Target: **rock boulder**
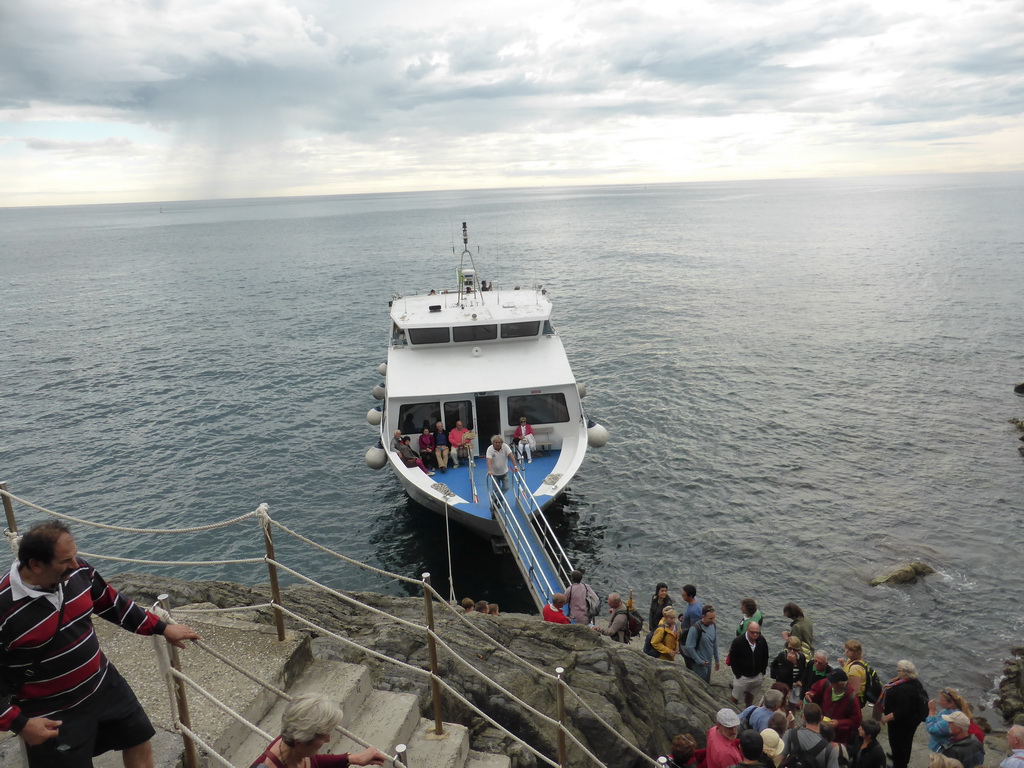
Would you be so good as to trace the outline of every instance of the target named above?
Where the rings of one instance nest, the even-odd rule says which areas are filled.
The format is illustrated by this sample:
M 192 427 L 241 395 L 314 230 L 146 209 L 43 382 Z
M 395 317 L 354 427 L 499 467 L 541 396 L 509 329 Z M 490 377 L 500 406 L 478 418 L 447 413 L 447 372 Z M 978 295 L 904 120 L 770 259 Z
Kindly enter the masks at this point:
M 920 561 L 914 561 L 896 566 L 874 577 L 871 581 L 871 586 L 911 583 L 916 583 L 918 578 L 935 572 L 933 568 Z

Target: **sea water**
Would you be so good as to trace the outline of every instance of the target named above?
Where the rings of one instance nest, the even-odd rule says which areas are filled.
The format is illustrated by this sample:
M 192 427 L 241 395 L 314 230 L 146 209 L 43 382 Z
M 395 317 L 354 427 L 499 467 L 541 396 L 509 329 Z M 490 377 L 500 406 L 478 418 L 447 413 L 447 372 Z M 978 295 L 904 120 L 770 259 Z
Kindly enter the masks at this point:
M 414 578 L 428 570 L 442 593 L 498 602 L 504 610 L 534 610 L 511 557 L 407 500 L 393 476 L 365 468 L 363 454 L 376 438 L 364 419 L 386 350 L 389 299 L 396 293 L 451 286 L 463 221 L 467 221 L 480 275 L 503 286 L 543 283 L 554 301 L 555 320 L 578 378 L 589 388 L 585 406 L 614 436 L 604 449 L 593 450 L 552 519 L 566 549 L 600 593 L 632 591 L 644 612 L 655 582 L 694 583 L 730 637 L 744 596 L 759 601 L 772 653 L 781 647 L 782 605 L 797 601 L 814 621 L 818 645 L 834 656 L 853 637 L 885 678 L 901 657 L 917 662 L 929 691 L 951 684 L 984 699 L 1010 646 L 1021 642 L 1024 468 L 1011 418 L 1024 416 L 1012 386 L 1024 379 L 1024 175 L 993 174 L 450 192 L 0 210 L 0 477 L 14 493 L 57 511 L 112 525 L 168 528 L 203 525 L 249 512 L 265 501 L 282 524 L 359 560 Z M 74 527 L 82 550 L 150 560 L 217 560 L 262 555 L 259 527 L 253 520 L 225 529 L 172 537 Z M 402 593 L 408 588 L 309 550 L 277 532 L 278 556 L 333 587 Z M 147 566 L 96 561 L 105 574 L 135 569 L 186 577 L 266 581 L 262 565 Z M 939 571 L 913 586 L 871 588 L 868 579 L 882 568 L 914 557 Z M 42 516 L 19 506 L 22 528 Z

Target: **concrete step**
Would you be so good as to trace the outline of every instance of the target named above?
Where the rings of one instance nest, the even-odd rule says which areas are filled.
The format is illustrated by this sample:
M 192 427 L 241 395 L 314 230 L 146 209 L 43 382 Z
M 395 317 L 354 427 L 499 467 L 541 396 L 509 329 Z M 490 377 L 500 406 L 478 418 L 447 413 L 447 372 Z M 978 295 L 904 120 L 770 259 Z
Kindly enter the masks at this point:
M 465 768 L 510 768 L 511 764 L 510 758 L 504 755 L 484 753 L 470 750 Z
M 394 754 L 394 747 L 401 743 L 409 743 L 419 722 L 418 699 L 414 694 L 392 693 L 374 690 L 363 705 L 353 723 L 345 726 L 352 732 L 368 743 L 389 754 Z M 327 751 L 331 754 L 362 751 L 363 746 L 347 738 L 339 737 L 331 741 Z M 347 709 L 350 705 L 347 700 L 344 704 Z
M 278 642 L 273 627 L 215 615 L 187 621 L 209 645 L 243 667 L 285 691 L 312 660 L 308 636 L 289 632 L 284 643 Z M 126 632 L 103 620 L 95 620 L 95 626 L 101 648 L 131 685 L 158 733 L 154 741 L 155 765 L 173 764 L 182 750 L 182 738 L 173 732 L 174 721 L 167 686 L 160 672 L 154 642 L 167 646 L 162 638 L 143 637 Z M 191 644 L 179 654 L 183 671 L 206 689 L 254 722 L 258 722 L 269 709 L 277 697 Z M 193 728 L 205 740 L 214 743 L 219 739 L 236 740 L 246 729 L 190 688 L 187 693 Z M 120 753 L 109 753 L 95 760 L 95 768 L 121 768 Z
M 342 725 L 348 728 L 356 721 L 373 693 L 368 672 L 360 666 L 319 660 L 312 662 L 306 670 L 287 690 L 290 695 L 296 696 L 308 693 L 316 693 L 340 705 L 344 715 Z M 230 744 L 219 739 L 213 746 L 234 765 L 249 765 L 267 746 L 266 740 L 247 729 L 246 738 Z M 263 730 L 275 737 L 280 733 L 281 719 L 288 702 L 278 698 L 269 710 L 259 720 L 252 720 Z
M 456 724 L 444 723 L 444 734 L 438 737 L 434 732 L 434 721 L 421 718 L 413 735 L 408 743 L 407 762 L 409 768 L 464 768 L 469 756 L 469 733 L 466 727 Z

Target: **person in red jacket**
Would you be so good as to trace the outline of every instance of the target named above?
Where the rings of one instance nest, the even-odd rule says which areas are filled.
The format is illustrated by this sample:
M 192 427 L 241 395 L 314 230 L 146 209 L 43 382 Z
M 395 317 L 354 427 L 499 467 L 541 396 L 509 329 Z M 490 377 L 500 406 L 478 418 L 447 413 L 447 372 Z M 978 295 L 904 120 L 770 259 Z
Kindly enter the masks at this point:
M 92 621 L 94 614 L 139 635 L 162 634 L 169 643 L 183 648 L 183 640 L 200 638 L 189 626 L 166 623 L 111 588 L 91 566 L 77 557 L 77 546 L 66 524 L 54 521 L 35 526 L 21 539 L 17 560 L 0 582 L 0 675 L 11 695 L 0 700 L 0 730 L 13 730 L 25 742 L 30 768 L 58 768 L 91 764 L 92 756 L 111 750 L 120 750 L 126 766 L 133 768 L 153 767 L 151 743 L 154 729 L 130 687 L 101 652 Z
M 565 595 L 561 593 L 554 593 L 549 603 L 545 605 L 542 612 L 544 621 L 559 624 L 569 624 L 571 623 L 564 611 L 566 600 Z
M 836 730 L 836 742 L 849 745 L 858 739 L 858 730 L 862 720 L 861 708 L 856 696 L 848 688 L 848 676 L 842 669 L 836 669 L 831 672 L 826 679 L 820 681 L 813 686 L 806 698 L 821 706 L 823 717 L 831 721 Z

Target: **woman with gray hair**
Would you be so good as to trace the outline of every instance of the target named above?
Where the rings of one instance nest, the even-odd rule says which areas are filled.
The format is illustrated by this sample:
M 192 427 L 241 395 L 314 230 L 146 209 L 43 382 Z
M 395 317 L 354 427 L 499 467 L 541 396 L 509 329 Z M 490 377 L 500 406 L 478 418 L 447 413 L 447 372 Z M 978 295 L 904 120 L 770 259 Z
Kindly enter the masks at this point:
M 928 696 L 919 680 L 915 665 L 907 660 L 899 660 L 897 664 L 897 676 L 883 687 L 882 693 L 875 705 L 875 715 L 887 727 L 889 744 L 892 757 L 892 768 L 907 768 L 910 760 L 915 731 L 928 715 Z
M 338 707 L 320 696 L 312 694 L 304 694 L 293 699 L 286 708 L 282 717 L 281 735 L 271 743 L 261 756 L 252 764 L 250 768 L 346 768 L 350 766 L 382 765 L 387 757 L 372 746 L 359 753 L 335 755 L 318 755 L 320 749 L 330 741 L 332 733 L 342 720 L 342 712 Z

